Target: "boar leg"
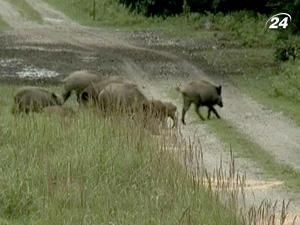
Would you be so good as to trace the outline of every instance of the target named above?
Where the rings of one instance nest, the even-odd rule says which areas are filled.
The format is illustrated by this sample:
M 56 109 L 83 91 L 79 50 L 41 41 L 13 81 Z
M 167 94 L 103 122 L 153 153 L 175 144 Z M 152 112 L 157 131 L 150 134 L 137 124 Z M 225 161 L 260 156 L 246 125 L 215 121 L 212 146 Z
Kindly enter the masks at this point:
M 185 119 L 184 118 L 186 113 L 190 107 L 191 103 L 192 103 L 189 99 L 185 98 L 184 99 L 184 105 L 182 111 L 182 118 L 181 120 L 184 125 L 186 124 L 185 121 Z
M 68 92 L 63 93 L 62 97 L 63 95 L 63 101 L 66 102 L 71 95 L 71 91 L 66 91 Z
M 209 121 L 211 114 L 211 108 L 209 106 L 208 111 L 207 118 Z
M 80 105 L 81 103 L 81 98 L 80 94 L 82 93 L 78 92 L 76 93 L 77 99 L 77 101 Z
M 208 120 L 210 117 L 210 112 L 212 111 L 216 116 L 216 117 L 220 119 L 221 118 L 217 111 L 216 110 L 212 105 L 210 108 L 209 106 L 208 115 Z
M 199 110 L 200 106 L 200 104 L 196 104 L 195 106 L 195 110 L 197 114 L 200 118 L 203 122 L 205 120 L 203 116 L 201 114 Z
M 177 115 L 170 115 L 171 119 L 173 120 L 173 124 L 172 128 L 178 127 L 177 126 L 177 120 L 178 120 L 176 116 Z

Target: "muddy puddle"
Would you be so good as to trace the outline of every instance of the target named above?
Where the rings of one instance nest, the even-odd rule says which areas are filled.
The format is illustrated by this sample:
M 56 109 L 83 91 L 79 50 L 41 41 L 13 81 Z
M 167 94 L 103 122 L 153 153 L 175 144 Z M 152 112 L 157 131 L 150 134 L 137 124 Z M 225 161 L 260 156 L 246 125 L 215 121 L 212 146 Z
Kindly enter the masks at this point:
M 11 76 L 15 76 L 15 78 L 29 78 L 33 79 L 38 78 L 50 78 L 55 77 L 59 75 L 59 73 L 44 68 L 40 68 L 30 65 L 24 65 L 24 63 L 22 59 L 12 58 L 8 58 L 10 59 L 1 59 L 0 62 L 0 66 L 1 72 L 3 77 Z

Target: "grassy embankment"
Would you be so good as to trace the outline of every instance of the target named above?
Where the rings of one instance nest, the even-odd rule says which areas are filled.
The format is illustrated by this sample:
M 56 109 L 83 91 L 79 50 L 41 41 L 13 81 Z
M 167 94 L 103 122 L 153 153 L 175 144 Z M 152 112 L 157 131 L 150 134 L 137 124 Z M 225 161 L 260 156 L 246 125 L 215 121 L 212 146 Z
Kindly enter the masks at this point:
M 9 26 L 0 16 L 0 31 L 7 29 Z
M 28 20 L 30 20 L 38 22 L 42 22 L 42 19 L 39 13 L 30 6 L 26 1 L 27 0 L 9 0 L 9 3 L 13 4 L 17 9 L 21 16 Z
M 236 182 L 238 175 L 233 173 L 235 168 L 231 168 L 230 178 L 225 176 L 223 170 L 218 170 L 219 185 L 214 188 L 220 188 L 226 196 L 230 196 L 225 203 L 220 202 L 218 192 L 213 192 L 210 185 L 206 188 L 200 181 L 209 179 L 212 185 L 211 178 L 199 169 L 197 173 L 198 179 L 189 175 L 189 168 L 182 166 L 191 164 L 189 156 L 193 150 L 192 146 L 184 144 L 172 144 L 176 149 L 180 149 L 187 163 L 179 164 L 176 154 L 172 154 L 168 140 L 171 136 L 166 135 L 159 138 L 151 136 L 139 123 L 117 116 L 105 118 L 90 111 L 82 111 L 72 117 L 66 118 L 41 114 L 14 117 L 10 113 L 13 93 L 16 87 L 12 85 L 1 85 L 0 132 L 0 224 L 7 224 L 148 224 L 231 224 L 253 224 L 254 220 L 259 221 L 255 224 L 263 224 L 261 220 L 268 221 L 274 214 L 272 206 L 263 206 L 256 210 L 252 208 L 250 213 L 240 212 L 240 204 L 236 201 L 238 189 L 228 189 L 222 182 L 228 179 Z M 75 109 L 76 103 L 67 103 Z M 199 168 L 203 169 L 199 159 Z M 221 181 L 220 173 L 224 176 Z

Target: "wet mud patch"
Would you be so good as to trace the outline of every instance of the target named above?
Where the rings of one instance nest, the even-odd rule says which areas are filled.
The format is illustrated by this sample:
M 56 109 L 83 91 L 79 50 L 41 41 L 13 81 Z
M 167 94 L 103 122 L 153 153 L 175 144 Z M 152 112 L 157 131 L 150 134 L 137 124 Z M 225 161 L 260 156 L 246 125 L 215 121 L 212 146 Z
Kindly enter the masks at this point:
M 127 74 L 124 70 L 124 63 L 129 61 L 139 66 L 142 71 L 147 71 L 147 76 L 150 80 L 163 79 L 172 79 L 177 76 L 188 78 L 189 74 L 185 73 L 181 66 L 180 60 L 163 54 L 159 51 L 150 49 L 126 47 L 96 47 L 92 50 L 89 48 L 84 48 L 67 44 L 40 44 L 30 43 L 22 44 L 10 42 L 6 40 L 9 45 L 0 47 L 0 81 L 12 82 L 24 79 L 28 80 L 41 81 L 45 78 L 45 82 L 59 80 L 76 70 L 86 70 L 104 77 L 108 77 L 112 76 L 123 77 Z M 4 41 L 0 37 L 0 43 Z
M 2 76 L 14 76 L 18 77 L 22 71 L 28 71 L 28 68 L 41 68 L 38 70 L 45 70 L 63 73 L 70 70 L 72 68 L 81 67 L 80 64 L 81 60 L 79 58 L 75 53 L 66 51 L 54 52 L 45 50 L 29 49 L 14 49 L 6 48 L 0 50 L 0 60 L 5 62 L 9 62 L 13 60 L 18 61 L 12 68 L 11 64 L 5 63 L 1 64 L 1 69 L 0 71 Z
M 85 69 L 99 74 L 105 76 L 123 76 L 122 67 L 124 60 L 128 59 L 141 66 L 144 71 L 151 71 L 150 76 L 164 76 L 175 75 L 179 68 L 179 64 L 172 59 L 149 50 L 130 48 L 114 48 L 110 47 L 96 48 L 92 51 L 89 50 L 67 45 L 48 45 L 28 44 L 20 46 L 11 43 L 10 46 L 0 48 L 0 80 L 10 78 L 10 80 L 14 79 L 26 78 L 39 79 L 44 78 L 46 79 L 61 76 L 65 76 L 73 71 Z

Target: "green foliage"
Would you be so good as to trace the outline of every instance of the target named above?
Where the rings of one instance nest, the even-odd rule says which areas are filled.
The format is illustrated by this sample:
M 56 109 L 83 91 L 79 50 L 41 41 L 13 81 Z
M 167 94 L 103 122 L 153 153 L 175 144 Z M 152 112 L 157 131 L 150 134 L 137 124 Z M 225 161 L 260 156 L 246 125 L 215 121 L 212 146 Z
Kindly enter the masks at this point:
M 263 29 L 265 25 L 265 21 L 268 20 L 266 16 L 259 14 L 256 15 L 252 12 L 240 11 L 242 12 L 238 12 L 230 13 L 225 15 L 221 14 L 213 15 L 211 14 L 210 16 L 214 22 L 215 29 L 226 32 L 230 32 L 234 39 L 241 41 L 243 46 L 247 47 L 264 46 L 269 46 L 273 45 L 276 39 L 276 32 L 270 32 Z
M 119 0 L 120 2 L 133 10 L 135 10 L 139 13 L 141 13 L 147 16 L 152 16 L 159 15 L 166 16 L 178 14 L 182 12 L 183 8 L 183 0 Z
M 95 12 L 94 9 L 94 0 L 70 0 L 66 1 L 56 0 L 44 0 L 51 4 L 52 4 L 67 15 L 83 24 L 95 26 L 125 26 L 134 26 L 138 24 L 147 26 L 148 20 L 145 20 L 145 17 L 136 13 L 131 11 L 123 5 L 116 0 L 95 0 Z M 95 20 L 93 19 L 95 14 Z
M 205 0 L 201 1 L 193 0 L 187 0 L 192 12 L 204 12 L 208 11 L 216 13 L 218 12 L 222 12 L 226 13 L 235 11 L 246 10 L 252 10 L 256 12 L 265 12 L 266 10 L 266 4 L 267 0 L 247 0 L 243 1 L 235 0 L 215 0 L 211 1 Z
M 219 12 L 228 12 L 244 10 L 252 10 L 258 12 L 262 12 L 266 11 L 266 4 L 267 0 L 257 0 L 255 1 L 251 0 L 247 0 L 242 2 L 237 0 L 217 0 L 211 1 L 205 0 L 201 1 L 193 0 L 158 0 L 118 0 L 123 4 L 132 9 L 147 16 L 152 16 L 156 15 L 161 16 L 161 15 L 166 16 L 178 14 L 184 11 L 184 9 L 187 5 L 191 12 L 201 12 L 201 13 L 209 11 L 214 13 Z
M 296 56 L 296 51 L 295 47 L 288 45 L 279 45 L 276 47 L 275 54 L 275 59 L 278 61 L 286 61 L 290 59 L 291 58 L 295 60 Z
M 278 61 L 286 61 L 290 59 L 291 59 L 295 60 L 297 56 L 297 53 L 300 49 L 300 37 L 296 35 L 291 35 L 290 33 L 286 32 L 281 32 L 277 37 L 276 43 L 275 58 Z
M 296 102 L 300 103 L 300 75 L 299 77 L 300 71 L 300 61 L 298 60 L 294 62 L 293 61 L 281 64 L 279 72 L 275 75 L 276 76 L 271 77 L 271 84 L 272 90 L 271 95 L 275 97 L 284 97 L 288 99 L 290 99 Z

